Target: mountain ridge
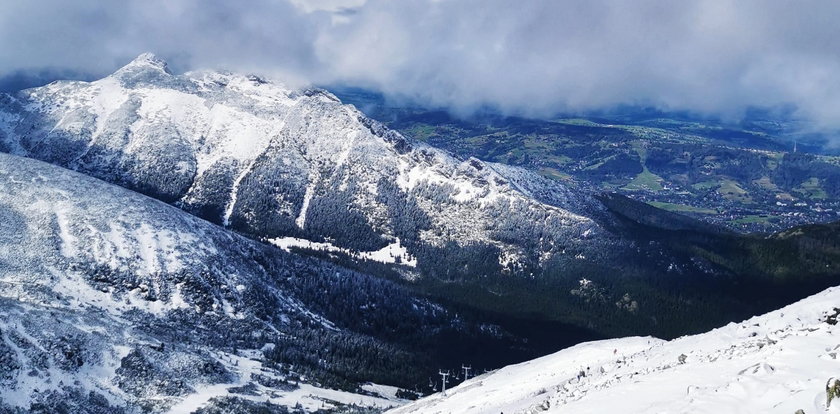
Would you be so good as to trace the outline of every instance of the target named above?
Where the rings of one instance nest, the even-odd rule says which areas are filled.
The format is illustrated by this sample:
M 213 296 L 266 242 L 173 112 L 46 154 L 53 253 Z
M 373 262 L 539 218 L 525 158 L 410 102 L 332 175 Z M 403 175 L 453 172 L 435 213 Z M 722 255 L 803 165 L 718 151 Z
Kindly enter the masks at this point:
M 149 195 L 257 241 L 317 257 L 399 283 L 421 295 L 457 306 L 542 322 L 570 323 L 606 336 L 641 333 L 670 337 L 706 329 L 715 323 L 768 310 L 823 288 L 837 279 L 836 269 L 821 264 L 834 256 L 830 246 L 806 254 L 799 243 L 717 233 L 679 216 L 646 206 L 644 211 L 630 202 L 609 204 L 578 188 L 570 187 L 521 168 L 456 157 L 395 132 L 320 89 L 289 89 L 280 83 L 254 76 L 215 71 L 195 71 L 180 75 L 168 73 L 146 56 L 108 77 L 92 82 L 60 82 L 0 97 L 0 150 L 47 161 Z M 780 273 L 774 267 L 781 252 L 793 260 Z M 672 223 L 685 230 L 680 234 L 661 227 Z
M 193 213 L 260 238 L 298 235 L 318 241 L 324 237 L 347 243 L 341 236 L 321 230 L 306 232 L 306 217 L 319 207 L 318 199 L 323 191 L 350 192 L 348 202 L 366 218 L 347 217 L 361 232 L 394 233 L 394 224 L 387 223 L 388 208 L 377 200 L 379 181 L 387 179 L 398 185 L 396 191 L 409 192 L 422 183 L 449 191 L 456 210 L 459 204 L 472 204 L 470 210 L 449 212 L 466 219 L 444 224 L 450 228 L 464 227 L 475 215 L 471 212 L 486 210 L 481 204 L 493 204 L 495 197 L 528 204 L 530 198 L 518 196 L 492 168 L 482 171 L 485 164 L 477 160 L 457 161 L 446 154 L 418 142 L 412 142 L 347 106 L 342 106 L 332 94 L 317 90 L 294 91 L 260 78 L 216 72 L 191 72 L 179 77 L 160 70 L 166 63 L 146 64 L 156 58 L 143 55 L 107 78 L 87 84 L 57 84 L 26 91 L 18 99 L 30 101 L 16 109 L 34 112 L 27 116 L 44 118 L 49 129 L 39 133 L 26 132 L 40 125 L 7 127 L 4 140 L 12 153 L 42 159 L 97 176 L 180 206 Z M 264 185 L 268 173 L 286 175 L 294 187 L 283 188 L 284 200 L 256 200 L 251 187 Z M 586 218 L 549 206 L 529 205 L 557 216 L 560 226 L 586 224 Z M 457 230 L 459 242 L 493 240 L 486 231 L 474 227 Z M 421 210 L 433 220 L 446 221 L 428 205 Z M 315 113 L 330 117 L 330 123 L 318 122 Z M 90 105 L 66 95 L 85 96 Z M 229 105 L 233 102 L 244 106 L 245 111 Z M 274 209 L 266 210 L 261 203 L 269 203 Z M 347 164 L 365 165 L 368 171 Z M 272 217 L 256 220 L 253 215 Z M 380 242 L 370 240 L 368 248 Z M 68 121 L 68 113 L 78 119 Z

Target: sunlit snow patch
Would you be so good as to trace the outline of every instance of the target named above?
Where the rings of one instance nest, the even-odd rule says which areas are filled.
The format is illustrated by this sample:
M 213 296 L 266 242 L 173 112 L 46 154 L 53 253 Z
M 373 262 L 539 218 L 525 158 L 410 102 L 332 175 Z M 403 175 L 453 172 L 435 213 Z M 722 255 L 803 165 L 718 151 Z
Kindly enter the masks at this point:
M 269 239 L 268 242 L 289 252 L 292 247 L 316 251 L 341 253 L 358 259 L 375 261 L 388 264 L 399 264 L 411 267 L 416 267 L 417 263 L 417 259 L 409 254 L 406 248 L 400 244 L 399 237 L 392 243 L 376 251 L 371 251 L 355 252 L 348 249 L 339 247 L 327 242 L 315 242 L 304 239 L 291 237 Z

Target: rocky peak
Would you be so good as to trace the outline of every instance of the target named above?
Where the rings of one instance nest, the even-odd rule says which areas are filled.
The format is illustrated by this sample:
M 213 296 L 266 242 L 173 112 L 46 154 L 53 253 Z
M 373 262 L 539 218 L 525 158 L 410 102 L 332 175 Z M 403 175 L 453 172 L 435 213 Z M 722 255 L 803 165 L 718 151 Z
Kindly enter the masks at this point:
M 159 83 L 165 79 L 173 76 L 172 72 L 170 71 L 166 62 L 152 53 L 147 52 L 140 55 L 129 63 L 118 70 L 110 77 L 121 80 L 125 84 L 140 82 L 149 83 Z
M 123 69 L 128 68 L 136 68 L 140 67 L 145 68 L 150 68 L 160 70 L 170 74 L 167 62 L 150 52 L 146 52 L 139 55 L 128 64 L 123 67 Z

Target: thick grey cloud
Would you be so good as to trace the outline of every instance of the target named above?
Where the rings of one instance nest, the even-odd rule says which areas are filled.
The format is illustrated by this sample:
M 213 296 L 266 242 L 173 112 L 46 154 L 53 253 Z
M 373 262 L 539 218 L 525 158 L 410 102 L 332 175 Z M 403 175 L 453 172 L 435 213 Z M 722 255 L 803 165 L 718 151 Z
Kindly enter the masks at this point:
M 466 111 L 486 105 L 511 113 L 544 115 L 560 111 L 597 109 L 620 104 L 640 104 L 735 117 L 748 106 L 796 105 L 800 114 L 823 127 L 840 128 L 840 23 L 840 1 L 738 0 L 535 1 L 475 0 L 329 0 L 180 1 L 0 0 L 0 77 L 24 70 L 57 69 L 103 74 L 143 51 L 153 51 L 170 60 L 177 71 L 197 67 L 219 67 L 273 73 L 292 82 L 349 83 L 378 88 L 389 94 Z

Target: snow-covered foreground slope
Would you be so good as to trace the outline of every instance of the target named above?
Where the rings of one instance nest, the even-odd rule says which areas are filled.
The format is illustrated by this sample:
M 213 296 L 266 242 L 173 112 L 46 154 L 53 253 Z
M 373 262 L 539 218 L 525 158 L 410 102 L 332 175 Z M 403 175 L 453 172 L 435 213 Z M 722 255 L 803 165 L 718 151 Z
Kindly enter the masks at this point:
M 793 413 L 800 409 L 807 413 L 840 412 L 840 399 L 835 400 L 827 410 L 826 385 L 831 377 L 840 377 L 840 327 L 828 323 L 840 310 L 840 288 L 832 288 L 779 310 L 702 334 L 664 341 L 648 337 L 634 337 L 585 343 L 536 360 L 503 368 L 470 380 L 448 391 L 446 396 L 437 394 L 388 412 L 394 414 L 421 413 L 568 413 Z
M 420 333 L 429 322 L 437 329 L 448 323 L 440 306 L 416 299 L 391 284 L 326 263 L 302 257 L 247 239 L 158 201 L 96 179 L 35 160 L 0 153 L 0 397 L 0 411 L 17 409 L 45 412 L 189 412 L 211 401 L 234 412 L 249 412 L 265 406 L 301 406 L 308 411 L 348 404 L 380 406 L 392 404 L 389 399 L 327 389 L 319 384 L 339 378 L 352 392 L 354 379 L 376 375 L 359 362 L 382 365 L 395 359 L 399 350 L 355 329 L 375 322 L 396 326 L 395 320 Z M 346 308 L 361 309 L 351 323 L 330 321 Z

